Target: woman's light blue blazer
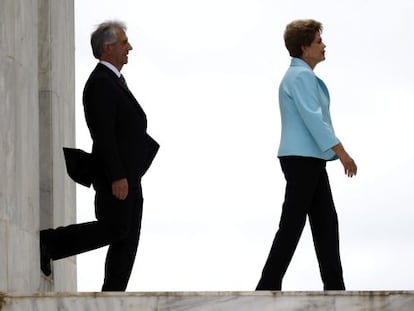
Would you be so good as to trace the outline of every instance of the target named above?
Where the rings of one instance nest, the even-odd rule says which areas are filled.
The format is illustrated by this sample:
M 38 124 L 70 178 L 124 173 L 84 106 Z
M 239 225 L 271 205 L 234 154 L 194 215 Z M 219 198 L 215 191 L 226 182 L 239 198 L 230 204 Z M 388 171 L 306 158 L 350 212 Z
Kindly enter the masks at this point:
M 331 120 L 329 108 L 330 102 L 329 92 L 323 81 L 316 76 L 310 66 L 300 58 L 293 58 L 290 66 L 282 80 L 279 89 L 279 102 L 281 117 L 281 138 L 278 153 L 278 157 L 287 156 L 302 156 L 320 158 L 326 160 L 333 160 L 338 158 L 331 148 L 341 142 L 335 135 Z

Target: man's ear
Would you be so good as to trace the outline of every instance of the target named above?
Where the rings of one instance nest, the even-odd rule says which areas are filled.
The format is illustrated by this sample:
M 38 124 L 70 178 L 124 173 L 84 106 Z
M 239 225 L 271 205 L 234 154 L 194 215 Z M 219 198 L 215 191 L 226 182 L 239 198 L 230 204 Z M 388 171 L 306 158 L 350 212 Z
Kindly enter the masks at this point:
M 106 54 L 110 53 L 112 48 L 110 44 L 103 44 L 102 47 L 102 54 Z

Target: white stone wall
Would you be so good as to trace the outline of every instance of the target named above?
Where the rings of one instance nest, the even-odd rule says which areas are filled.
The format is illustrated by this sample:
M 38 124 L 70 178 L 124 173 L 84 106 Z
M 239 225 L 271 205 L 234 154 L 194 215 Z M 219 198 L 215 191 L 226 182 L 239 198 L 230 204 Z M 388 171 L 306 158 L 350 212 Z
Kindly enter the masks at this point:
M 54 266 L 54 278 L 42 278 L 39 267 L 39 243 L 38 238 L 39 228 L 61 225 L 75 221 L 75 187 L 66 176 L 61 149 L 63 145 L 73 146 L 75 137 L 74 120 L 74 15 L 73 0 L 0 0 L 0 213 L 0 291 L 17 292 L 51 290 L 76 290 L 76 266 L 74 260 L 65 260 Z

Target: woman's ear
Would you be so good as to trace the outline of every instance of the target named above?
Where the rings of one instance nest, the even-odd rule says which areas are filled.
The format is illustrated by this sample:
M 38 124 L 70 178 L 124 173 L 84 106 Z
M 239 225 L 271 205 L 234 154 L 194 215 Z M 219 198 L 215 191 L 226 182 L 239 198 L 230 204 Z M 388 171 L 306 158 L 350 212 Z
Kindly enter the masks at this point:
M 308 56 L 307 49 L 307 47 L 305 46 L 303 46 L 301 47 L 302 53 L 301 57 L 303 58 Z

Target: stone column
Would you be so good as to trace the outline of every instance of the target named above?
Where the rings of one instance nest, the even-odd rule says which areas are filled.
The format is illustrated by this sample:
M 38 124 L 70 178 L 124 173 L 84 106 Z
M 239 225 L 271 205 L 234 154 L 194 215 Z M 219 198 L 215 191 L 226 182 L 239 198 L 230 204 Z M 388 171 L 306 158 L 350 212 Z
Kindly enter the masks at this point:
M 0 131 L 1 138 L 0 149 L 0 284 L 0 290 L 13 291 L 35 289 L 39 286 L 40 272 L 33 267 L 39 264 L 37 232 L 39 220 L 39 201 L 38 197 L 39 181 L 38 109 L 37 58 L 37 14 L 31 14 L 37 11 L 37 1 L 24 1 L 2 0 L 0 4 Z
M 65 144 L 73 146 L 75 134 L 74 125 L 74 15 L 73 0 L 27 0 L 23 1 L 9 0 L 0 0 L 0 182 L 0 291 L 19 292 L 50 290 L 76 290 L 75 261 L 66 260 L 55 265 L 53 278 L 45 278 L 41 275 L 39 267 L 39 249 L 38 232 L 41 227 L 61 225 L 75 221 L 75 186 L 66 178 L 61 148 Z
M 38 58 L 39 64 L 39 134 L 40 176 L 40 228 L 55 227 L 76 222 L 75 205 L 75 184 L 66 176 L 62 146 L 75 146 L 75 111 L 74 104 L 75 100 L 74 41 L 74 0 L 39 0 L 39 32 L 38 48 L 39 54 Z M 70 259 L 54 262 L 53 267 L 54 291 L 64 291 L 76 289 L 76 277 L 68 278 L 68 275 L 76 275 L 76 264 L 74 257 Z

